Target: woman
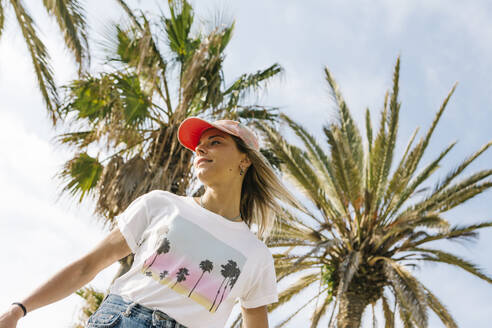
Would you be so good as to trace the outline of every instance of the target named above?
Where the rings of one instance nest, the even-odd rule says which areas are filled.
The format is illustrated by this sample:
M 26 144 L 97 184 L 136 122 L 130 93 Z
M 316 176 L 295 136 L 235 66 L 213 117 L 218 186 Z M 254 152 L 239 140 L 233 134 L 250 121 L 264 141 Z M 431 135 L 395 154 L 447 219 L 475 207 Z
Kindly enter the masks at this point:
M 263 242 L 273 227 L 275 214 L 282 212 L 276 198 L 298 206 L 296 201 L 282 185 L 269 165 L 259 151 L 258 140 L 253 132 L 238 122 L 229 120 L 220 120 L 212 123 L 194 117 L 183 120 L 178 131 L 178 139 L 183 146 L 195 152 L 194 165 L 197 177 L 205 185 L 205 193 L 200 197 L 179 196 L 166 191 L 154 190 L 135 199 L 117 219 L 117 227 L 90 252 L 58 273 L 20 303 L 13 303 L 10 309 L 0 317 L 0 328 L 14 328 L 18 320 L 27 312 L 64 298 L 89 282 L 103 269 L 131 253 L 135 254 L 134 263 L 128 272 L 116 279 L 98 310 L 89 318 L 88 327 L 224 327 L 235 301 L 239 299 L 243 316 L 243 327 L 250 328 L 268 327 L 267 305 L 277 301 L 276 279 L 272 255 Z M 256 229 L 256 236 L 250 229 Z

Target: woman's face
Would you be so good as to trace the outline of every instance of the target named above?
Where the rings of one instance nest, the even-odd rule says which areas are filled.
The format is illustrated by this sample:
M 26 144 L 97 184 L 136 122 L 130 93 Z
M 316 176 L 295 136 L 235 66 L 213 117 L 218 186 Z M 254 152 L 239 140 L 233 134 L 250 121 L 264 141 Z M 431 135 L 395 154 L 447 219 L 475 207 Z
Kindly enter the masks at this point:
M 227 133 L 215 128 L 211 128 L 204 131 L 201 136 L 199 143 L 195 150 L 194 166 L 198 177 L 204 184 L 209 185 L 219 183 L 228 183 L 235 179 L 240 180 L 240 165 L 245 172 L 250 163 L 245 154 L 239 151 L 233 138 Z

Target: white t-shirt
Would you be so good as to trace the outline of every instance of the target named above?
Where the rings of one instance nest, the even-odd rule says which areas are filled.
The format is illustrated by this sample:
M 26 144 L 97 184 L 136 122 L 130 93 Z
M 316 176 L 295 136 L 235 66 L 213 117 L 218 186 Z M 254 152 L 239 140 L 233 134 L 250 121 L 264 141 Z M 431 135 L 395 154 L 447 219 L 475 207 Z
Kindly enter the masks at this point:
M 114 281 L 109 292 L 152 309 L 159 309 L 189 328 L 223 328 L 237 298 L 244 308 L 252 308 L 273 303 L 278 301 L 276 279 L 273 258 L 268 248 L 252 233 L 244 222 L 232 222 L 219 215 L 200 206 L 192 197 L 180 196 L 166 191 L 154 190 L 135 199 L 124 212 L 117 217 L 117 225 L 135 256 L 133 265 L 129 271 Z

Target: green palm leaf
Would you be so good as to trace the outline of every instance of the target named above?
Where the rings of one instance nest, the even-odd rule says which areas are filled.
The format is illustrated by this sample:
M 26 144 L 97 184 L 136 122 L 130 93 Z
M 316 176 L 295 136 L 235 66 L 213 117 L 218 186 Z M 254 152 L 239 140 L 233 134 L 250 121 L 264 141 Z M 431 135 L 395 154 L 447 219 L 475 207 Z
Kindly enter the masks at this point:
M 10 0 L 11 4 L 25 40 L 33 63 L 35 73 L 38 81 L 38 85 L 43 97 L 43 99 L 51 115 L 52 121 L 54 124 L 57 120 L 57 116 L 56 112 L 59 101 L 57 90 L 53 75 L 53 70 L 50 64 L 50 57 L 44 44 L 38 37 L 38 34 L 36 26 L 32 18 L 20 0 Z
M 3 0 L 1 0 L 0 3 L 0 37 L 1 37 L 5 23 L 5 18 L 4 7 Z
M 84 65 L 87 70 L 89 61 L 89 49 L 87 32 L 87 26 L 83 9 L 79 1 L 75 0 L 43 0 L 44 5 L 49 14 L 54 16 L 61 31 L 63 32 L 65 43 L 74 54 L 76 61 L 79 65 L 80 71 Z
M 404 305 L 404 308 L 409 310 L 411 319 L 415 322 L 418 327 L 426 327 L 428 320 L 425 295 L 420 284 L 410 273 L 397 263 L 388 259 L 385 259 L 385 272 L 390 282 L 396 293 L 395 294 L 400 304 Z
M 492 278 L 481 272 L 481 271 L 476 265 L 457 256 L 447 252 L 437 250 L 422 248 L 413 248 L 410 250 L 415 251 L 422 253 L 422 260 L 424 261 L 439 262 L 453 265 L 458 267 L 492 284 Z
M 280 293 L 278 297 L 278 302 L 269 305 L 268 307 L 269 311 L 272 311 L 281 305 L 287 302 L 294 296 L 302 291 L 314 283 L 319 279 L 319 273 L 314 273 L 310 274 L 304 276 L 300 278 L 294 283 L 285 290 Z
M 458 328 L 458 326 L 451 315 L 445 307 L 439 300 L 430 290 L 423 286 L 426 292 L 427 304 L 428 302 L 429 306 L 436 314 L 444 324 L 447 328 Z
M 80 200 L 96 186 L 102 171 L 102 166 L 97 159 L 90 156 L 86 153 L 80 153 L 66 163 L 60 176 L 68 180 L 68 182 L 63 189 L 74 195 L 80 195 Z

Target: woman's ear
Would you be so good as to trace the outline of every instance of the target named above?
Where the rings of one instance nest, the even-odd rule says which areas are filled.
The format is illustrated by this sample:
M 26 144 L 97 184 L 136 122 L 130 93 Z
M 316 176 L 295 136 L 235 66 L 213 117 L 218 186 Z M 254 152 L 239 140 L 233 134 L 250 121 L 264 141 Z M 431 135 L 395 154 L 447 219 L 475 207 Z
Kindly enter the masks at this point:
M 245 153 L 244 156 L 242 160 L 241 159 L 241 164 L 242 162 L 244 166 L 245 164 L 245 168 L 247 168 L 252 164 L 250 159 L 249 158 Z

